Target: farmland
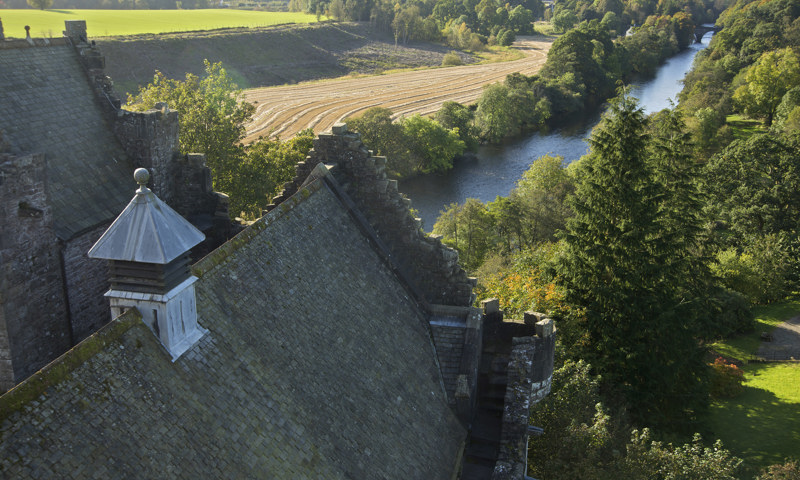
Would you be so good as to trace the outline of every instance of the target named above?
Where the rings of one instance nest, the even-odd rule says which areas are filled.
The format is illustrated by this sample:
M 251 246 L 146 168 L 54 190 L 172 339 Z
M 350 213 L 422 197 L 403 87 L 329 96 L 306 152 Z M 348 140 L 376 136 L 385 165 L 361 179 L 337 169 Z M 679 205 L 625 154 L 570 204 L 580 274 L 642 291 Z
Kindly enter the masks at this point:
M 475 102 L 480 95 L 485 85 L 501 81 L 509 74 L 515 72 L 531 75 L 539 71 L 546 60 L 552 39 L 541 37 L 519 38 L 515 46 L 525 54 L 522 59 L 508 62 L 431 69 L 357 78 L 349 78 L 276 87 L 250 89 L 245 92 L 245 98 L 256 105 L 256 113 L 247 128 L 246 144 L 262 136 L 279 136 L 287 139 L 302 129 L 313 128 L 317 133 L 329 129 L 331 125 L 350 115 L 356 115 L 371 107 L 379 106 L 391 109 L 398 116 L 417 114 L 431 114 L 437 111 L 445 101 L 455 101 L 466 104 Z
M 24 38 L 24 25 L 31 25 L 31 35 L 35 37 L 60 37 L 63 30 L 65 20 L 86 20 L 88 37 L 96 37 L 153 34 L 241 27 L 260 27 L 287 24 L 313 23 L 317 21 L 314 15 L 286 12 L 264 12 L 241 10 L 215 9 L 197 10 L 57 10 L 5 9 L 0 11 L 6 36 Z

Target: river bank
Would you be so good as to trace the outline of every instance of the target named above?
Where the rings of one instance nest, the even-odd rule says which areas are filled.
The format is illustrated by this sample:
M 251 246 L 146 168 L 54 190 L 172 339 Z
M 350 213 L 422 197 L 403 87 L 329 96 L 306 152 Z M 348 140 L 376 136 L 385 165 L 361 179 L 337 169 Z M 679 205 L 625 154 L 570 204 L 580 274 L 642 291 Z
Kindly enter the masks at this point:
M 484 202 L 491 201 L 498 196 L 506 196 L 534 160 L 544 155 L 562 155 L 565 163 L 570 163 L 587 153 L 588 147 L 586 140 L 600 118 L 601 110 L 586 116 L 579 124 L 543 133 L 537 132 L 525 137 L 517 138 L 500 145 L 481 146 L 475 157 L 461 160 L 445 175 L 432 175 L 416 177 L 400 183 L 399 189 L 412 200 L 412 206 L 423 220 L 424 231 L 431 231 L 440 211 L 452 203 L 463 203 L 468 198 L 476 198 Z M 662 64 L 653 78 L 633 82 L 634 94 L 640 101 L 645 113 L 649 114 L 670 106 L 670 99 L 675 100 L 682 87 L 682 80 L 691 67 L 695 55 L 708 45 L 711 35 L 707 35 L 700 44 L 695 43 Z

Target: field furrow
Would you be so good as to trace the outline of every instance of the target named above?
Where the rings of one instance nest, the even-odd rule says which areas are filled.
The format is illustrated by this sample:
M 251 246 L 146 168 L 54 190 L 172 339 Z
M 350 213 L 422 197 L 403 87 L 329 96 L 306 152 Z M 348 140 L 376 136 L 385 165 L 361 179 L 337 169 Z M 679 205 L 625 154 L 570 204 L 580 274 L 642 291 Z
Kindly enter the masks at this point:
M 520 38 L 514 46 L 525 54 L 524 58 L 510 62 L 420 70 L 368 77 L 349 78 L 274 87 L 251 89 L 245 91 L 245 100 L 256 104 L 256 112 L 248 125 L 245 143 L 250 143 L 261 136 L 287 138 L 306 128 L 311 128 L 317 133 L 327 130 L 335 123 L 349 116 L 355 115 L 369 108 L 378 106 L 392 109 L 396 118 L 416 114 L 428 115 L 436 112 L 445 101 L 453 101 L 466 104 L 475 102 L 479 97 L 485 85 L 501 81 L 509 74 L 515 72 L 530 75 L 537 73 L 545 62 L 551 41 L 540 38 Z

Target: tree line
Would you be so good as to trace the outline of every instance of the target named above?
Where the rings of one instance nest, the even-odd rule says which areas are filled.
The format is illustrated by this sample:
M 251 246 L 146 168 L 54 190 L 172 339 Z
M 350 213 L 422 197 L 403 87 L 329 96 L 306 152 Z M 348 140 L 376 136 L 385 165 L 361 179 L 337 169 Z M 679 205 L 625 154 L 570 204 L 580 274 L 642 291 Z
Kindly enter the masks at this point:
M 541 441 L 531 441 L 538 460 L 530 474 L 545 478 L 732 478 L 739 462 L 720 447 L 705 447 L 697 440 L 678 447 L 652 440 L 667 435 L 689 435 L 708 407 L 710 369 L 704 358 L 708 341 L 754 327 L 749 305 L 774 300 L 797 288 L 800 271 L 796 256 L 800 202 L 796 167 L 800 141 L 796 119 L 798 102 L 791 58 L 797 54 L 799 25 L 796 1 L 774 0 L 767 2 L 738 2 L 720 19 L 726 28 L 713 40 L 687 79 L 678 107 L 646 118 L 628 92 L 621 90 L 592 136 L 590 155 L 566 167 L 557 156 L 536 160 L 509 196 L 485 204 L 473 199 L 445 210 L 433 230 L 459 251 L 464 266 L 478 274 L 480 295 L 501 297 L 505 311 L 543 310 L 558 320 L 561 362 L 556 376 L 563 379 L 531 418 L 552 421 Z M 489 87 L 475 107 L 448 103 L 432 119 L 416 116 L 393 122 L 391 112 L 377 109 L 349 122 L 376 153 L 387 155 L 396 175 L 446 171 L 455 156 L 490 138 L 501 139 L 529 126 L 546 125 L 602 102 L 619 79 L 657 64 L 659 56 L 687 41 L 686 11 L 650 17 L 626 40 L 614 40 L 606 16 L 583 21 L 558 39 L 540 76 L 510 75 L 504 83 Z M 169 80 L 159 75 L 130 102 L 142 109 L 164 100 L 182 113 L 181 150 L 206 151 L 217 189 L 231 194 L 232 210 L 254 219 L 310 148 L 310 131 L 288 141 L 263 141 L 243 147 L 243 120 L 253 113 L 220 65 L 207 64 L 205 78 L 188 75 L 184 81 Z M 728 120 L 730 112 L 753 117 L 764 123 L 761 132 L 739 132 Z M 785 82 L 771 82 L 767 64 L 777 65 Z M 774 110 L 755 106 L 765 98 L 781 98 Z M 202 138 L 212 136 L 221 146 L 204 144 Z
M 569 424 L 569 435 L 558 431 L 530 444 L 536 460 L 530 475 L 541 478 L 608 478 L 617 474 L 627 478 L 735 478 L 737 462 L 724 450 L 686 446 L 650 457 L 653 438 L 680 438 L 702 427 L 710 396 L 709 385 L 716 375 L 708 364 L 706 345 L 717 339 L 755 328 L 749 305 L 781 299 L 798 288 L 800 265 L 793 253 L 800 229 L 800 196 L 796 195 L 800 132 L 758 134 L 733 142 L 704 162 L 695 161 L 695 146 L 680 110 L 667 110 L 646 118 L 634 98 L 624 91 L 614 101 L 590 139 L 590 154 L 565 168 L 560 157 L 537 158 L 509 196 L 485 203 L 472 199 L 444 210 L 432 230 L 460 252 L 460 261 L 479 278 L 479 298 L 498 297 L 505 312 L 513 316 L 527 310 L 544 311 L 557 320 L 564 368 L 583 361 L 598 383 L 603 407 L 592 405 L 583 421 Z M 665 469 L 663 462 L 689 462 L 690 451 L 698 469 L 689 476 L 626 476 L 632 449 Z M 534 410 L 531 422 L 558 421 Z M 651 427 L 647 442 L 630 430 Z M 726 237 L 728 228 L 736 228 L 735 243 Z M 679 461 L 670 456 L 677 452 L 685 456 Z M 576 468 L 589 469 L 576 477 Z
M 661 62 L 689 45 L 693 38 L 693 23 L 687 14 L 680 12 L 672 16 L 652 16 L 629 36 L 617 38 L 610 25 L 597 20 L 584 21 L 554 41 L 540 75 L 526 76 L 518 73 L 510 75 L 503 82 L 487 86 L 474 106 L 463 105 L 456 102 L 446 102 L 431 120 L 414 116 L 392 124 L 393 112 L 381 107 L 371 108 L 359 117 L 346 119 L 352 129 L 361 133 L 364 143 L 377 154 L 389 157 L 388 168 L 392 175 L 401 178 L 421 173 L 441 173 L 451 168 L 455 157 L 476 149 L 481 142 L 497 143 L 524 131 L 551 127 L 574 121 L 585 112 L 595 109 L 613 94 L 617 82 L 627 80 L 636 75 L 652 75 Z M 427 130 L 410 131 L 410 125 L 427 125 Z
M 800 138 L 797 68 L 800 43 L 800 5 L 784 0 L 763 2 L 742 0 L 731 6 L 717 22 L 725 27 L 697 58 L 676 108 L 645 117 L 629 93 L 621 91 L 592 135 L 590 154 L 566 167 L 558 157 L 537 158 L 509 196 L 485 204 L 473 199 L 443 211 L 433 230 L 460 251 L 460 258 L 478 277 L 481 297 L 500 297 L 505 311 L 513 314 L 532 309 L 549 313 L 558 320 L 563 359 L 557 375 L 563 383 L 532 412 L 531 422 L 545 427 L 545 436 L 531 440 L 531 475 L 540 478 L 736 478 L 739 462 L 720 447 L 691 442 L 679 447 L 653 441 L 653 437 L 679 438 L 702 426 L 712 382 L 724 365 L 709 365 L 705 346 L 713 340 L 755 328 L 749 306 L 779 300 L 797 291 L 800 275 L 797 248 L 800 237 L 798 181 Z M 759 479 L 798 478 L 800 465 L 792 460 L 764 471 Z
M 24 9 L 28 6 L 39 9 L 109 9 L 120 10 L 143 9 L 191 9 L 212 8 L 218 6 L 219 2 L 204 0 L 0 0 L 0 8 Z

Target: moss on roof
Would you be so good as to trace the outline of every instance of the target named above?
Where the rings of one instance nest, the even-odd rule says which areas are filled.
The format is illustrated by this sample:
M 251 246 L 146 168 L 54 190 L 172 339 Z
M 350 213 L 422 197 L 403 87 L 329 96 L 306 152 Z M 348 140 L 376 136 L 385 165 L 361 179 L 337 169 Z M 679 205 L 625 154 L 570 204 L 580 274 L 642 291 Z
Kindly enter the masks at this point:
M 466 433 L 449 408 L 425 315 L 372 247 L 324 179 L 319 179 L 196 266 L 198 322 L 210 332 L 174 363 L 139 317 L 130 312 L 76 348 L 2 401 L 14 411 L 0 424 L 0 470 L 13 477 L 35 475 L 45 478 L 82 478 L 93 475 L 117 478 L 201 478 L 370 479 L 403 478 L 450 479 L 457 470 Z
M 70 373 L 96 354 L 104 349 L 131 328 L 138 325 L 146 328 L 141 322 L 141 316 L 137 310 L 131 309 L 118 318 L 109 323 L 30 377 L 23 381 L 0 397 L 0 424 L 10 415 L 40 396 L 49 388 L 68 378 Z

